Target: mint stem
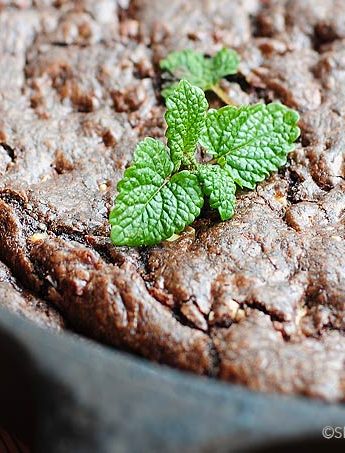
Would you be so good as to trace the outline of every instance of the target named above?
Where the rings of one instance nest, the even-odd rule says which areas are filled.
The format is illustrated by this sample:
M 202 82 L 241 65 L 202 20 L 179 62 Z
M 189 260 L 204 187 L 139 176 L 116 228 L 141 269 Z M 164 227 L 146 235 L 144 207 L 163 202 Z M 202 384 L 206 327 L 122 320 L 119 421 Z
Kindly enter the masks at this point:
M 230 105 L 237 105 L 220 86 L 219 84 L 216 84 L 212 86 L 211 89 L 225 104 Z

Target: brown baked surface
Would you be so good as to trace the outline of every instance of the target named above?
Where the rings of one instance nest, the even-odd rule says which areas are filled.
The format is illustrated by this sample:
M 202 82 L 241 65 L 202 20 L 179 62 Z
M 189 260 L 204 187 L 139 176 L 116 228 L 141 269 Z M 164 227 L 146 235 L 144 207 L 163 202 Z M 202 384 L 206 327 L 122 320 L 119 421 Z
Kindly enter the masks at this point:
M 252 389 L 313 396 L 332 401 L 345 399 L 345 214 L 345 2 L 339 0 L 244 0 L 240 1 L 186 0 L 82 0 L 78 1 L 20 0 L 0 2 L 0 259 L 0 304 L 55 329 L 66 325 L 90 337 L 176 367 L 247 385 Z M 236 217 L 224 223 L 208 210 L 176 241 L 138 250 L 111 246 L 107 219 L 118 181 L 131 158 L 136 143 L 145 136 L 164 137 L 164 104 L 159 94 L 161 79 L 157 64 L 168 52 L 191 47 L 211 55 L 224 46 L 234 48 L 241 54 L 240 75 L 224 81 L 223 86 L 238 103 L 279 100 L 300 111 L 302 136 L 286 167 L 252 192 L 239 193 Z

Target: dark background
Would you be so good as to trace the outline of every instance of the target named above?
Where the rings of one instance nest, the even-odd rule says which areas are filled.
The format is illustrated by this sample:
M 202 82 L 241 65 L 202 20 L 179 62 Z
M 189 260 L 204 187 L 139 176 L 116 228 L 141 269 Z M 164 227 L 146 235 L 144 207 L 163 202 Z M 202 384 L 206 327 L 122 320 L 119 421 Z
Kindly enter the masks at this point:
M 26 443 L 35 451 L 48 453 L 159 452 L 213 452 L 252 451 L 258 452 L 295 451 L 345 451 L 345 438 L 338 442 L 322 439 L 321 430 L 324 425 L 345 426 L 345 406 L 326 404 L 313 400 L 255 393 L 241 387 L 194 376 L 151 363 L 137 357 L 111 349 L 71 334 L 53 334 L 39 328 L 25 320 L 0 309 L 0 425 Z

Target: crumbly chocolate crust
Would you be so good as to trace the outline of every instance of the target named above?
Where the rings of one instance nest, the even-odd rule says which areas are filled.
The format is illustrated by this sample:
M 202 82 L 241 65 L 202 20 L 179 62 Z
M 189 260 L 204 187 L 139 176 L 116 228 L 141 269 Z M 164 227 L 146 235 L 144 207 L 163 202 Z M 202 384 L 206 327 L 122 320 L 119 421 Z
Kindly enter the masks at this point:
M 0 303 L 36 321 L 58 329 L 66 325 L 86 335 L 162 363 L 243 384 L 257 390 L 306 395 L 337 402 L 345 399 L 345 163 L 345 3 L 340 0 L 244 0 L 240 1 L 124 0 L 78 1 L 21 0 L 0 2 L 0 259 Z M 208 210 L 174 242 L 166 242 L 152 248 L 132 249 L 111 246 L 107 218 L 119 179 L 131 159 L 135 144 L 145 136 L 164 137 L 164 105 L 160 95 L 159 59 L 171 51 L 191 47 L 211 55 L 225 45 L 236 49 L 241 55 L 240 73 L 223 81 L 223 87 L 237 103 L 279 100 L 300 111 L 302 135 L 296 149 L 290 156 L 288 166 L 252 191 L 239 193 L 236 217 L 224 223 Z M 216 107 L 218 100 L 211 97 L 209 102 Z

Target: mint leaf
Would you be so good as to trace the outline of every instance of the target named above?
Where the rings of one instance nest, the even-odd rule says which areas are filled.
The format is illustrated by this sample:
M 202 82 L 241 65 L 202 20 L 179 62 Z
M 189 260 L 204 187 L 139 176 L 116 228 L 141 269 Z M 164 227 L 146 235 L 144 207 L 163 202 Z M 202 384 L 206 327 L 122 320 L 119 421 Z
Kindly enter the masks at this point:
M 261 104 L 239 107 L 226 106 L 218 110 L 210 110 L 207 115 L 205 127 L 200 138 L 200 144 L 216 157 L 217 162 L 224 167 L 239 186 L 253 189 L 257 183 L 265 179 L 268 175 L 286 163 L 287 155 L 294 147 L 294 141 L 298 138 L 300 131 L 297 124 L 299 118 L 298 113 L 278 103 L 274 103 L 266 105 Z
M 186 80 L 193 85 L 205 90 L 208 83 L 205 84 L 205 71 L 206 67 L 209 68 L 209 64 L 204 56 L 200 53 L 199 53 L 189 49 L 170 53 L 167 58 L 161 61 L 160 64 L 161 69 L 167 71 L 177 80 Z M 169 93 L 165 90 L 161 93 L 165 96 Z
M 217 165 L 200 165 L 198 168 L 198 176 L 201 183 L 204 194 L 209 197 L 210 205 L 213 208 L 218 209 L 221 219 L 226 220 L 232 217 L 234 213 L 235 203 L 235 197 L 236 187 L 233 180 L 226 170 Z
M 218 52 L 211 60 L 212 86 L 218 83 L 220 79 L 228 75 L 235 74 L 237 72 L 240 60 L 239 59 L 239 55 L 233 50 L 231 50 L 224 48 Z
M 170 237 L 175 233 L 179 233 L 199 215 L 203 202 L 203 198 L 197 176 L 188 171 L 182 171 L 173 175 L 174 165 L 165 146 L 160 141 L 147 138 L 138 144 L 134 156 L 133 164 L 125 171 L 123 179 L 118 183 L 118 195 L 115 201 L 115 205 L 110 214 L 109 220 L 111 225 L 111 239 L 114 244 L 131 246 L 152 245 Z
M 168 127 L 166 133 L 169 148 L 171 153 L 171 157 L 176 169 L 180 167 L 181 163 L 188 165 L 195 159 L 194 156 L 199 137 L 201 132 L 204 127 L 208 105 L 206 98 L 202 90 L 197 87 L 192 86 L 188 81 L 182 80 L 166 101 L 167 110 L 165 116 Z
M 184 79 L 205 91 L 211 90 L 214 85 L 218 84 L 221 78 L 227 75 L 236 74 L 239 63 L 239 56 L 235 51 L 223 48 L 212 58 L 205 58 L 202 54 L 190 49 L 177 52 L 170 53 L 167 58 L 160 62 L 161 69 L 169 72 L 176 80 Z M 170 95 L 175 84 L 170 85 L 162 91 L 162 95 L 165 97 Z

